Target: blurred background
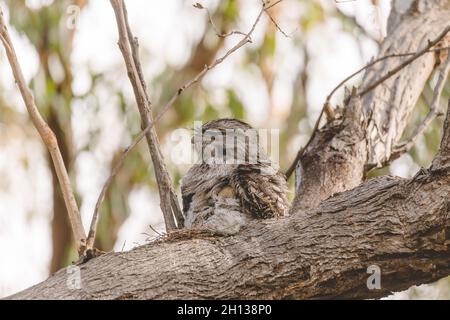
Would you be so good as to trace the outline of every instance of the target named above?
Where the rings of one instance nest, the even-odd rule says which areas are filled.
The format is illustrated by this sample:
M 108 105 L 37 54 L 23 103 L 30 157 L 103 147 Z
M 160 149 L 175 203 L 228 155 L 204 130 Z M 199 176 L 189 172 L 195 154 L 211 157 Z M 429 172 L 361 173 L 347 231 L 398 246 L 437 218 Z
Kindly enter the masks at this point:
M 290 165 L 300 147 L 306 143 L 327 94 L 345 77 L 366 63 L 377 51 L 385 33 L 391 0 L 379 0 L 377 7 L 369 0 L 362 0 L 337 3 L 332 0 L 285 0 L 270 10 L 274 23 L 264 14 L 254 33 L 253 42 L 235 52 L 201 81 L 182 95 L 156 126 L 170 172 L 179 191 L 179 180 L 189 167 L 171 162 L 171 133 L 178 128 L 192 129 L 194 120 L 205 121 L 221 117 L 235 117 L 248 122 L 256 128 L 280 128 L 280 164 L 283 171 Z M 25 77 L 34 93 L 38 107 L 56 134 L 73 183 L 86 230 L 101 188 L 118 156 L 140 130 L 140 120 L 131 87 L 117 43 L 118 36 L 114 14 L 109 1 L 67 0 L 0 0 Z M 42 281 L 52 273 L 77 259 L 64 204 L 48 154 L 30 120 L 11 74 L 3 47 L 0 47 L 0 298 Z M 155 114 L 178 88 L 240 40 L 239 34 L 221 39 L 209 23 L 206 11 L 193 8 L 197 1 L 185 0 L 157 1 L 132 0 L 127 2 L 130 25 L 140 42 L 142 64 Z M 164 229 L 153 171 L 146 143 L 141 143 L 128 157 L 107 194 L 101 210 L 96 246 L 103 251 L 128 250 L 151 239 Z M 197 0 L 208 9 L 219 32 L 234 30 L 248 32 L 261 6 L 261 0 Z M 439 146 L 441 122 L 436 120 L 412 150 L 387 168 L 373 172 L 372 176 L 386 174 L 410 177 L 422 166 L 428 166 Z M 388 297 L 393 299 L 422 298 L 450 299 L 450 282 L 448 278 L 431 285 L 423 285 Z M 424 102 L 420 100 L 407 133 L 427 112 Z M 424 93 L 425 98 L 431 96 L 432 78 Z M 331 102 L 339 104 L 343 96 L 342 90 Z M 361 78 L 356 77 L 347 84 L 356 86 Z M 444 95 L 448 98 L 450 89 L 447 85 Z

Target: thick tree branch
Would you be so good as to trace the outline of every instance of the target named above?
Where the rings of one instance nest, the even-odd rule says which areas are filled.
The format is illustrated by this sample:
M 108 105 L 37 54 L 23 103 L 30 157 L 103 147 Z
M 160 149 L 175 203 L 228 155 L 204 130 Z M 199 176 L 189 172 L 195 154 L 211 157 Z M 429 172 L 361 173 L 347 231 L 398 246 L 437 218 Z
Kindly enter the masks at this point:
M 371 180 L 352 190 L 340 194 L 325 201 L 308 215 L 296 214 L 280 219 L 254 220 L 238 234 L 226 237 L 191 231 L 179 231 L 172 233 L 165 239 L 124 252 L 106 254 L 81 265 L 78 273 L 61 270 L 45 281 L 8 298 L 11 299 L 208 299 L 355 298 L 377 298 L 418 284 L 431 282 L 450 274 L 450 160 L 450 107 L 447 114 L 440 151 L 430 169 L 421 171 L 412 179 L 382 177 Z M 381 289 L 367 289 L 367 268 L 374 265 L 381 269 Z M 79 274 L 80 287 L 71 286 L 74 274 Z
M 394 68 L 395 69 L 390 70 L 384 75 L 372 83 L 363 88 L 359 93 L 361 97 L 373 90 L 378 86 L 400 71 L 404 68 L 412 63 L 426 53 L 429 53 L 431 48 L 439 43 L 448 34 L 450 30 L 450 26 L 447 26 L 441 33 L 438 37 L 431 41 L 429 41 L 425 48 L 422 49 L 399 65 Z
M 83 227 L 81 218 L 71 185 L 69 176 L 67 172 L 61 152 L 58 145 L 58 142 L 54 133 L 42 117 L 35 103 L 34 97 L 27 85 L 25 80 L 12 42 L 4 20 L 3 12 L 0 7 L 0 39 L 3 44 L 16 82 L 18 86 L 30 117 L 40 136 L 49 151 L 63 196 L 74 236 L 77 250 L 80 256 L 84 254 L 86 241 L 86 237 Z
M 321 298 L 375 298 L 419 284 L 431 282 L 450 274 L 450 214 L 449 194 L 450 190 L 450 169 L 440 167 L 429 171 L 423 171 L 411 180 L 385 177 L 372 180 L 351 191 L 347 191 L 324 202 L 307 216 L 296 214 L 286 218 L 260 221 L 254 221 L 238 234 L 230 237 L 196 236 L 174 237 L 178 232 L 173 233 L 165 242 L 146 245 L 128 252 L 110 253 L 92 260 L 80 267 L 81 288 L 73 290 L 67 287 L 70 274 L 63 269 L 44 282 L 11 297 L 13 299 L 139 299 L 209 298 L 240 299 Z M 369 290 L 366 285 L 367 269 L 372 264 L 381 268 L 381 290 Z
M 426 130 L 429 125 L 438 115 L 441 112 L 440 101 L 443 89 L 447 80 L 450 68 L 450 54 L 447 54 L 447 60 L 443 63 L 439 69 L 439 74 L 437 82 L 435 87 L 429 112 L 425 118 L 419 126 L 415 130 L 411 137 L 411 138 L 395 147 L 391 156 L 390 161 L 397 158 L 401 155 L 410 150 L 414 145 L 418 137 Z

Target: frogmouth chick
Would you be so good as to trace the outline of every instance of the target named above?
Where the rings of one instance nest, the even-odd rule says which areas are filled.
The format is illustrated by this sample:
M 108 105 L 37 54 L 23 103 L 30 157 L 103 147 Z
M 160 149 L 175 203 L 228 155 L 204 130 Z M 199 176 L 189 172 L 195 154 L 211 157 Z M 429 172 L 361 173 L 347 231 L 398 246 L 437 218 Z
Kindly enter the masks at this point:
M 181 187 L 185 220 L 185 228 L 206 228 L 222 234 L 233 234 L 237 232 L 252 219 L 264 219 L 288 215 L 287 184 L 284 175 L 276 169 L 265 153 L 259 142 L 260 138 L 258 131 L 246 123 L 235 119 L 219 119 L 207 123 L 194 133 L 193 142 L 199 161 L 191 167 L 182 180 Z

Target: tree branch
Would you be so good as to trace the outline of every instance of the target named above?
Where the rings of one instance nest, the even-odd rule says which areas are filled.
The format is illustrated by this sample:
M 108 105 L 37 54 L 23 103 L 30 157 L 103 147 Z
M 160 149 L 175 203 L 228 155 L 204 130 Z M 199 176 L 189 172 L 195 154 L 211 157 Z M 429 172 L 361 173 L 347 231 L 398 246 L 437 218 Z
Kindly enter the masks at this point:
M 18 60 L 16 55 L 15 50 L 5 23 L 2 9 L 0 7 L 0 39 L 3 44 L 16 82 L 18 86 L 30 117 L 40 136 L 49 151 L 63 196 L 74 236 L 77 251 L 80 256 L 84 254 L 86 242 L 86 238 L 77 204 L 74 195 L 71 185 L 69 176 L 66 169 L 56 137 L 54 133 L 42 117 L 35 103 L 34 97 L 27 85 L 25 80 Z
M 345 78 L 329 93 L 327 97 L 324 105 L 316 121 L 310 138 L 305 146 L 301 148 L 297 154 L 295 159 L 287 170 L 285 174 L 288 180 L 290 178 L 303 154 L 313 140 L 314 140 L 315 134 L 319 128 L 319 125 L 323 115 L 326 111 L 331 109 L 331 99 L 336 92 L 346 83 L 357 75 L 380 62 L 381 62 L 387 59 L 403 57 L 410 56 L 416 56 L 419 52 L 407 52 L 409 53 L 392 54 L 380 57 L 368 63 L 362 67 Z M 444 50 L 449 50 L 450 47 L 440 47 L 438 48 L 429 48 L 426 52 L 440 52 Z M 397 72 L 401 70 L 403 68 L 398 68 Z M 328 113 L 334 113 L 329 111 L 328 111 Z M 402 66 L 406 68 L 406 65 Z M 330 117 L 331 119 L 334 117 Z
M 395 160 L 403 154 L 409 151 L 414 145 L 417 139 L 426 129 L 429 125 L 438 115 L 441 111 L 440 104 L 440 99 L 449 73 L 450 67 L 450 51 L 446 60 L 442 65 L 439 70 L 439 77 L 435 86 L 432 100 L 428 114 L 422 122 L 416 129 L 412 135 L 411 138 L 395 147 L 391 156 L 388 162 Z
M 450 167 L 450 98 L 448 104 L 446 121 L 444 122 L 443 135 L 442 142 L 441 140 L 440 150 L 438 154 L 433 161 L 432 165 L 432 169 L 446 168 Z
M 113 8 L 116 18 L 119 35 L 119 40 L 118 44 L 123 56 L 130 81 L 132 85 L 141 118 L 142 126 L 143 129 L 149 126 L 153 121 L 150 108 L 151 104 L 147 93 L 145 84 L 138 55 L 138 39 L 134 38 L 128 23 L 126 8 L 123 0 L 110 0 L 111 4 Z M 163 214 L 167 232 L 170 232 L 178 227 L 175 221 L 175 217 L 182 219 L 182 215 L 178 200 L 169 174 L 166 169 L 155 128 L 152 126 L 145 135 L 154 167 L 160 198 L 160 204 Z M 92 220 L 88 238 L 88 247 L 93 248 L 97 224 L 99 215 L 99 208 L 107 189 L 103 188 L 96 206 Z M 108 178 L 107 183 L 110 183 L 112 179 Z
M 419 284 L 433 281 L 450 274 L 450 206 L 449 202 L 450 186 L 450 109 L 448 112 L 440 151 L 429 170 L 422 170 L 412 179 L 381 177 L 361 184 L 366 164 L 390 154 L 373 146 L 395 140 L 404 129 L 403 124 L 418 97 L 436 62 L 434 56 L 424 55 L 413 64 L 407 66 L 361 99 L 355 89 L 349 97 L 341 118 L 333 120 L 318 131 L 301 160 L 304 175 L 290 216 L 277 219 L 253 220 L 237 234 L 230 236 L 221 236 L 195 230 L 181 230 L 170 233 L 163 239 L 127 252 L 105 254 L 80 266 L 81 288 L 71 288 L 67 286 L 74 274 L 63 269 L 42 283 L 9 298 L 15 299 L 145 299 L 204 298 L 226 299 L 337 298 L 375 298 Z M 406 16 L 383 43 L 380 56 L 403 51 L 398 49 L 407 46 L 416 51 L 429 34 L 436 34 L 448 26 L 448 12 L 440 10 L 417 15 Z M 367 267 L 377 265 L 381 270 L 381 290 L 369 290 L 367 286 Z M 368 69 L 363 81 L 363 88 L 377 79 L 383 70 L 392 70 L 386 60 L 382 67 Z M 304 209 L 297 201 L 318 202 L 314 208 Z M 263 8 L 249 33 L 251 33 L 263 12 Z M 169 108 L 174 96 L 165 107 Z M 249 37 L 240 41 L 249 42 Z M 390 151 L 391 143 L 385 148 Z
M 201 10 L 205 10 L 207 14 L 208 20 L 213 29 L 217 36 L 221 38 L 225 38 L 232 35 L 241 35 L 245 36 L 246 34 L 242 32 L 237 30 L 233 30 L 225 33 L 220 32 L 220 31 L 215 24 L 209 9 L 206 7 L 205 7 L 199 3 L 195 3 L 193 6 L 193 7 Z
M 435 160 L 446 156 L 446 161 L 435 161 L 429 170 L 422 170 L 412 179 L 381 177 L 371 180 L 352 190 L 340 194 L 325 201 L 308 215 L 296 214 L 279 219 L 255 220 L 239 233 L 232 236 L 222 237 L 203 232 L 182 230 L 169 234 L 165 239 L 142 246 L 128 252 L 108 253 L 79 266 L 79 289 L 67 285 L 74 281 L 72 273 L 63 269 L 45 281 L 8 298 L 11 299 L 239 299 L 364 298 L 378 298 L 414 285 L 432 282 L 450 274 L 450 202 L 450 107 L 447 112 L 440 152 Z M 367 288 L 368 267 L 374 265 L 381 269 L 381 289 Z
M 99 209 L 109 187 L 122 166 L 124 161 L 128 155 L 147 134 L 162 117 L 173 105 L 180 95 L 186 90 L 203 79 L 204 76 L 211 70 L 220 64 L 229 56 L 240 48 L 251 41 L 251 37 L 264 11 L 264 5 L 263 5 L 251 28 L 237 44 L 230 49 L 222 56 L 218 58 L 211 64 L 204 67 L 202 71 L 198 73 L 195 77 L 179 88 L 176 92 L 162 108 L 153 121 L 152 121 L 138 134 L 130 145 L 126 148 L 113 168 L 101 191 L 97 201 L 91 226 L 91 233 L 95 236 L 95 232 Z M 183 217 L 178 215 L 177 216 L 178 225 L 183 225 Z M 137 52 L 136 48 L 137 38 L 134 42 L 135 46 L 135 57 Z M 138 74 L 142 75 L 141 70 Z M 140 83 L 144 83 L 142 79 Z M 140 69 L 140 63 L 139 65 L 139 71 Z
M 429 78 L 437 64 L 437 54 L 430 54 L 432 47 L 447 40 L 449 28 L 448 23 L 448 11 L 443 6 L 442 10 L 431 10 L 418 14 L 411 12 L 402 16 L 393 32 L 388 35 L 381 45 L 379 56 L 366 70 L 360 90 L 345 99 L 342 113 L 331 119 L 322 128 L 315 130 L 307 147 L 299 152 L 298 172 L 299 188 L 293 203 L 293 210 L 313 208 L 332 195 L 358 186 L 363 180 L 367 171 L 375 167 L 380 167 L 387 162 L 407 126 L 408 119 L 413 110 L 426 82 Z M 414 52 L 418 52 L 399 64 L 383 57 L 397 56 L 399 52 Z M 349 114 L 346 110 L 352 105 L 361 105 L 357 116 Z M 426 45 L 422 44 L 433 34 L 439 35 Z M 353 121 L 347 121 L 345 117 L 351 117 Z M 321 115 L 327 107 L 326 102 Z M 387 74 L 385 70 L 391 70 Z
M 426 53 L 430 52 L 430 48 L 436 45 L 447 35 L 450 30 L 450 26 L 447 26 L 441 33 L 438 37 L 433 40 L 428 42 L 427 46 L 421 50 L 411 57 L 405 60 L 404 62 L 388 72 L 377 80 L 370 84 L 358 93 L 362 97 L 371 91 L 391 77 L 410 64 Z
M 378 298 L 414 285 L 431 282 L 450 274 L 449 226 L 450 222 L 448 195 L 450 191 L 450 172 L 448 167 L 425 171 L 410 180 L 388 177 L 378 178 L 323 202 L 320 207 L 306 215 L 296 214 L 281 219 L 255 220 L 237 235 L 226 237 L 216 237 L 206 234 L 188 234 L 178 231 L 169 235 L 165 241 L 148 244 L 128 252 L 108 253 L 80 266 L 81 288 L 72 290 L 66 286 L 70 275 L 63 269 L 44 282 L 15 295 L 10 299 L 263 299 L 342 298 Z M 381 290 L 369 290 L 366 285 L 367 267 L 377 265 L 381 270 Z

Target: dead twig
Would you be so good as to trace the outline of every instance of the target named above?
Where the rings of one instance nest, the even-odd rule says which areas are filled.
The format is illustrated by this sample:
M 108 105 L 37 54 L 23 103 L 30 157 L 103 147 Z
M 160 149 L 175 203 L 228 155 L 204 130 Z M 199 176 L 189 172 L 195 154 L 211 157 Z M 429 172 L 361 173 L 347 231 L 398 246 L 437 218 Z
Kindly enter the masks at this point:
M 277 30 L 287 38 L 289 38 L 299 29 L 296 29 L 289 34 L 288 34 L 281 28 L 277 22 L 270 13 L 269 10 L 271 8 L 277 4 L 283 1 L 284 0 L 280 0 L 272 5 L 269 5 L 265 10 L 266 15 L 267 15 Z M 268 1 L 266 5 L 270 3 Z
M 279 0 L 277 1 L 272 4 L 270 4 L 270 1 L 267 1 L 265 4 L 265 10 L 268 10 L 277 5 L 284 0 Z
M 230 49 L 222 56 L 218 58 L 210 65 L 205 65 L 204 69 L 200 72 L 195 77 L 179 88 L 176 92 L 162 108 L 157 115 L 135 138 L 129 146 L 125 149 L 113 168 L 108 178 L 102 188 L 102 190 L 98 198 L 93 218 L 98 217 L 98 212 L 102 202 L 109 187 L 122 166 L 127 156 L 155 125 L 162 117 L 173 105 L 179 96 L 186 90 L 201 80 L 206 74 L 206 73 L 220 64 L 229 56 L 243 46 L 251 41 L 251 37 L 264 11 L 265 5 L 263 5 L 262 8 L 248 33 L 234 46 Z M 95 226 L 91 224 L 91 230 L 95 230 Z M 112 3 L 118 0 L 111 0 Z
M 160 236 L 164 235 L 163 234 L 155 229 L 151 224 L 149 224 L 149 228 L 155 233 Z
M 116 18 L 119 34 L 119 47 L 122 53 L 128 73 L 134 92 L 141 118 L 143 129 L 153 122 L 150 108 L 151 104 L 148 96 L 140 62 L 138 55 L 138 42 L 137 38 L 133 37 L 128 21 L 126 8 L 123 0 L 111 0 L 111 4 L 114 10 Z M 164 160 L 160 148 L 158 138 L 154 129 L 145 133 L 153 164 L 161 201 L 161 207 L 168 232 L 177 228 L 175 217 L 180 218 L 182 224 L 182 216 L 177 197 L 174 191 L 170 177 L 165 166 Z M 96 221 L 98 218 L 98 208 L 96 208 L 90 231 L 94 233 L 94 239 Z
M 155 168 L 158 184 L 166 185 L 165 187 L 169 193 L 168 198 L 167 207 L 171 209 L 176 222 L 177 228 L 182 228 L 184 224 L 184 217 L 182 213 L 180 205 L 169 174 L 165 166 L 161 151 L 156 149 L 153 153 L 158 152 L 155 156 Z M 144 78 L 138 52 L 139 46 L 138 39 L 132 35 L 128 20 L 128 16 L 125 4 L 124 3 L 123 7 L 128 36 L 132 52 L 133 59 L 135 63 L 140 82 L 144 91 L 146 99 L 150 105 L 150 100 L 148 95 L 147 88 Z M 160 149 L 156 132 L 153 130 L 149 132 L 154 135 L 154 139 L 157 149 Z M 151 112 L 149 110 L 149 117 L 150 123 L 153 121 Z
M 123 0 L 110 0 L 115 14 L 119 35 L 119 39 L 118 44 L 123 56 L 130 81 L 132 85 L 141 118 L 142 128 L 148 127 L 153 121 L 150 108 L 151 104 L 146 89 L 146 85 L 142 75 L 142 70 L 138 54 L 138 42 L 137 38 L 133 37 L 128 21 L 126 8 Z M 154 129 L 147 131 L 145 135 L 154 167 L 160 198 L 160 203 L 166 226 L 166 230 L 169 232 L 177 228 L 176 218 L 179 218 L 183 223 L 183 218 L 176 194 L 173 188 L 172 182 L 165 166 L 158 139 L 156 132 Z M 90 227 L 87 243 L 88 249 L 92 249 L 94 244 L 97 225 L 99 217 L 99 209 L 106 193 L 107 188 L 103 188 L 96 205 Z M 107 180 L 108 185 L 112 180 L 110 176 Z
M 285 174 L 287 180 L 288 180 L 296 168 L 298 163 L 306 150 L 314 139 L 317 131 L 318 131 L 320 122 L 326 108 L 326 104 L 325 104 L 322 109 L 316 121 L 310 137 L 306 145 L 299 150 L 294 160 L 290 166 L 287 170 Z
M 4 20 L 3 12 L 0 7 L 0 39 L 3 44 L 16 82 L 31 119 L 40 136 L 50 153 L 67 210 L 73 233 L 77 251 L 80 256 L 84 255 L 86 246 L 86 238 L 81 218 L 71 185 L 69 176 L 66 169 L 58 144 L 56 137 L 54 133 L 42 117 L 35 103 L 34 97 L 31 91 L 27 86 L 18 60 L 15 51 L 14 47 Z
M 362 97 L 366 94 L 374 89 L 379 85 L 397 73 L 404 68 L 429 51 L 433 47 L 441 41 L 447 34 L 450 30 L 450 26 L 447 26 L 439 36 L 433 40 L 428 42 L 427 46 L 399 65 L 393 69 L 388 72 L 383 76 L 379 79 L 373 83 L 369 85 L 361 91 L 357 92 L 359 96 Z
M 332 114 L 331 101 L 332 96 L 348 81 L 363 71 L 376 64 L 386 59 L 410 56 L 412 57 L 408 59 L 395 68 L 390 71 L 384 76 L 370 85 L 365 89 L 357 94 L 361 97 L 369 92 L 411 63 L 424 54 L 430 52 L 439 52 L 443 50 L 449 50 L 450 47 L 446 47 L 432 48 L 443 39 L 450 30 L 448 26 L 437 38 L 432 41 L 429 41 L 428 45 L 423 49 L 417 52 L 413 52 L 387 55 L 374 60 L 364 66 L 342 80 L 330 93 L 327 97 L 323 107 L 313 129 L 312 134 L 306 145 L 299 150 L 294 160 L 288 169 L 285 174 L 287 179 L 291 176 L 302 156 L 314 138 L 319 126 L 321 120 L 324 113 L 328 113 Z
M 392 54 L 381 57 L 376 59 L 365 65 L 347 77 L 342 80 L 330 93 L 327 97 L 326 100 L 328 103 L 339 88 L 340 89 L 344 84 L 357 75 L 363 71 L 364 71 L 376 64 L 387 59 L 394 58 L 404 57 L 409 56 L 413 56 L 417 54 L 417 52 L 407 52 L 409 53 Z M 442 47 L 438 48 L 432 48 L 427 50 L 426 52 L 438 52 L 444 50 L 450 49 L 450 47 Z
M 206 11 L 208 18 L 208 20 L 213 29 L 218 37 L 223 38 L 225 38 L 232 35 L 240 35 L 245 36 L 246 34 L 245 33 L 240 31 L 234 30 L 224 33 L 221 32 L 214 22 L 212 15 L 209 9 L 198 2 L 193 5 L 194 9 L 195 8 Z M 264 10 L 266 14 L 279 32 L 283 34 L 283 35 L 288 38 L 292 36 L 288 34 L 279 26 L 279 25 L 273 17 L 268 10 L 283 1 L 284 0 L 280 0 L 275 3 L 271 5 L 270 6 L 270 1 L 263 2 L 263 5 L 266 6 L 265 10 Z M 293 33 L 297 30 L 295 30 L 291 33 Z
M 221 38 L 225 38 L 232 35 L 241 35 L 245 36 L 245 33 L 244 33 L 240 31 L 230 31 L 226 33 L 223 33 L 219 31 L 212 18 L 212 16 L 209 9 L 206 7 L 205 7 L 199 3 L 195 3 L 193 6 L 193 7 L 201 10 L 205 10 L 207 12 L 208 20 L 213 29 L 217 36 Z
M 438 116 L 441 111 L 440 104 L 440 100 L 444 86 L 446 82 L 449 73 L 450 67 L 450 51 L 446 60 L 441 66 L 439 70 L 439 76 L 436 85 L 434 89 L 432 100 L 429 111 L 427 115 L 421 123 L 415 130 L 411 137 L 406 141 L 400 144 L 395 147 L 389 161 L 395 160 L 396 159 L 406 152 L 408 152 L 414 145 L 417 139 L 426 129 L 431 122 Z

